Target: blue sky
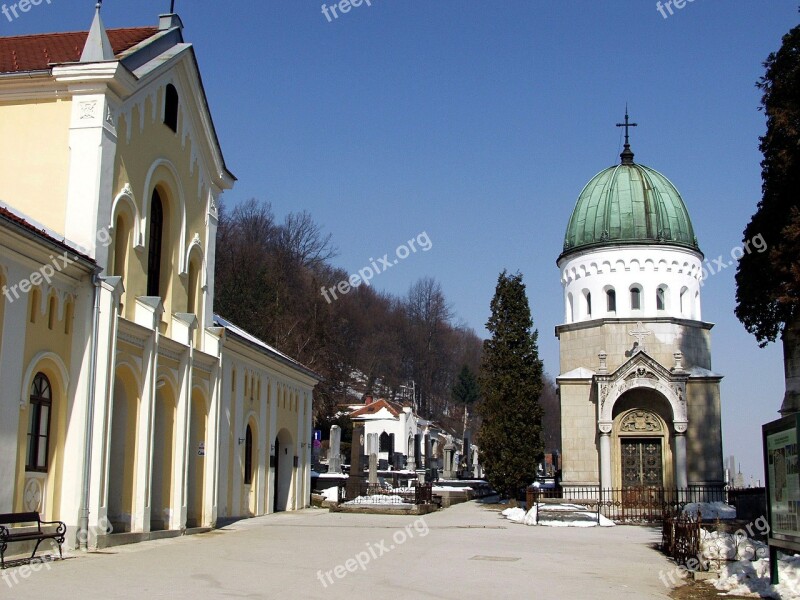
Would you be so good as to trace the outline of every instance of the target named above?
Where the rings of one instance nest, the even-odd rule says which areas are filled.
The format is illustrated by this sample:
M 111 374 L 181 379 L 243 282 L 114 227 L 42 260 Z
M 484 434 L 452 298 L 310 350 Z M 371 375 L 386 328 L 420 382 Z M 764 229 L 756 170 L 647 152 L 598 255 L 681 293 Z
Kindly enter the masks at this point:
M 631 136 L 637 161 L 661 171 L 677 185 L 688 207 L 702 248 L 708 258 L 729 257 L 760 198 L 759 136 L 765 131 L 755 82 L 763 72 L 762 61 L 780 46 L 781 36 L 798 23 L 798 0 L 694 0 L 664 19 L 650 0 L 546 2 L 542 0 L 374 0 L 328 22 L 318 0 L 248 0 L 232 3 L 176 1 L 188 41 L 194 43 L 227 164 L 240 180 L 225 200 L 231 204 L 253 197 L 271 201 L 278 215 L 307 208 L 341 249 L 336 263 L 352 273 L 424 231 L 434 245 L 429 252 L 414 254 L 372 281 L 379 288 L 403 295 L 413 281 L 428 274 L 440 281 L 459 318 L 483 334 L 498 273 L 504 268 L 524 273 L 545 367 L 552 376 L 558 373 L 558 347 L 553 328 L 563 319 L 563 299 L 556 262 L 567 221 L 581 188 L 595 173 L 617 162 L 622 142 L 617 127 L 627 102 L 638 127 Z M 760 348 L 734 317 L 734 268 L 710 277 L 703 289 L 703 319 L 716 323 L 713 333 L 714 370 L 723 373 L 723 434 L 726 455 L 736 454 L 746 475 L 761 478 L 760 424 L 776 418 L 783 394 L 781 347 Z M 46 0 L 12 22 L 0 16 L 0 36 L 88 29 L 94 1 Z M 169 8 L 169 0 L 105 1 L 103 13 L 107 27 L 150 25 Z

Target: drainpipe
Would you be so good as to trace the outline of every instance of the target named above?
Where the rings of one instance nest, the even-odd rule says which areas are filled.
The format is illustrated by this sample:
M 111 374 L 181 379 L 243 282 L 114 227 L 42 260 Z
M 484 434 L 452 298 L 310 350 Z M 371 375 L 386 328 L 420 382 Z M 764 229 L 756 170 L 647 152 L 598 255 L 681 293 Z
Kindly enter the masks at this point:
M 93 317 L 90 356 L 89 388 L 87 404 L 86 423 L 86 439 L 84 459 L 83 485 L 79 515 L 78 541 L 80 550 L 87 551 L 89 535 L 89 519 L 91 464 L 93 437 L 94 410 L 95 398 L 98 334 L 100 311 L 100 289 L 103 279 L 100 275 L 101 270 L 97 268 L 93 274 L 92 279 L 94 300 L 93 305 Z

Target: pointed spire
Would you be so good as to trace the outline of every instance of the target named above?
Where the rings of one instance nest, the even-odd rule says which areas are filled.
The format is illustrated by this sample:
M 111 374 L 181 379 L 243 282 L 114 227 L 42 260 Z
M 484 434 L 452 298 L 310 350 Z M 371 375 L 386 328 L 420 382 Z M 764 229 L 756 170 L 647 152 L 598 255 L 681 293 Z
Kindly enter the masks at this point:
M 629 140 L 629 131 L 630 127 L 637 127 L 638 123 L 629 123 L 628 107 L 626 102 L 625 119 L 624 123 L 619 123 L 615 126 L 625 128 L 625 142 L 623 151 L 620 155 L 622 164 L 627 165 L 634 164 L 633 157 L 634 159 L 634 154 L 631 150 Z
M 88 63 L 114 60 L 115 56 L 106 31 L 100 14 L 100 10 L 102 5 L 102 0 L 99 0 L 96 5 L 96 10 L 93 22 L 86 41 L 80 60 L 81 63 Z

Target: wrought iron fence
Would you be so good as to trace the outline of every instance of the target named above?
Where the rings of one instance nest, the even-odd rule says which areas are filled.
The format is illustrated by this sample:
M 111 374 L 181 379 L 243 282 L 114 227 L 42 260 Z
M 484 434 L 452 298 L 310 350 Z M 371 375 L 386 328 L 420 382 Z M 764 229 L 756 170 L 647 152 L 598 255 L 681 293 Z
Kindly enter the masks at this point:
M 687 561 L 698 556 L 700 547 L 700 527 L 702 519 L 702 515 L 698 513 L 697 517 L 681 513 L 666 515 L 663 522 L 661 550 L 675 560 L 677 565 L 686 565 Z
M 659 487 L 643 487 L 616 489 L 602 489 L 598 486 L 589 486 L 563 489 L 545 489 L 529 487 L 526 494 L 527 505 L 531 506 L 541 498 L 561 499 L 566 503 L 578 504 L 582 501 L 598 502 L 601 514 L 615 522 L 646 523 L 662 522 L 667 516 L 680 513 L 687 504 L 701 502 L 727 502 L 726 489 L 722 486 L 698 486 L 685 489 L 675 489 Z

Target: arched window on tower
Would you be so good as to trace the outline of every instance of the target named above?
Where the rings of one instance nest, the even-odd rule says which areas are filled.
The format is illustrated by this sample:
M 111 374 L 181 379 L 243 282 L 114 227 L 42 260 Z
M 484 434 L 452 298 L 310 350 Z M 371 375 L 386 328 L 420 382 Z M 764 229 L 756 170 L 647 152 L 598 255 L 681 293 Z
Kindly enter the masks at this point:
M 177 90 L 171 83 L 166 86 L 165 97 L 165 102 L 164 123 L 175 132 L 177 132 L 178 120 L 179 96 Z
M 680 312 L 681 316 L 685 317 L 689 316 L 688 311 L 688 288 L 684 287 L 681 291 L 680 296 Z
M 638 287 L 632 287 L 630 291 L 631 297 L 631 310 L 641 310 L 641 289 Z
M 147 284 L 147 296 L 161 296 L 161 291 L 160 287 L 162 254 L 163 222 L 164 218 L 163 211 L 163 205 L 158 191 L 154 189 L 152 197 L 150 220 L 149 248 L 148 261 Z
M 28 439 L 26 463 L 26 471 L 47 472 L 48 468 L 48 463 L 50 428 L 50 421 L 52 405 L 52 389 L 48 378 L 42 373 L 37 373 L 31 386 L 30 397 Z
M 663 287 L 659 287 L 656 291 L 656 307 L 657 311 L 662 311 L 666 310 L 666 291 Z
M 586 292 L 585 296 L 586 302 L 586 313 L 587 317 L 591 318 L 592 314 L 592 301 L 591 294 L 590 292 Z
M 614 289 L 610 289 L 606 291 L 607 307 L 607 312 L 612 313 L 616 313 L 616 293 Z

